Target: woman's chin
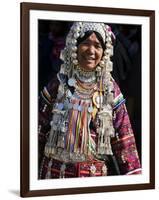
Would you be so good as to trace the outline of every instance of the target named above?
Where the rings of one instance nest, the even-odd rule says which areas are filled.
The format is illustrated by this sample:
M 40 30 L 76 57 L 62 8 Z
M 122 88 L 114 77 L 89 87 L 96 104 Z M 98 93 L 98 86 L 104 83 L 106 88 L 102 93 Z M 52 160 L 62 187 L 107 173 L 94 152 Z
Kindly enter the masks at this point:
M 92 71 L 96 69 L 96 66 L 94 65 L 83 65 L 85 66 L 81 66 L 81 68 L 87 71 Z

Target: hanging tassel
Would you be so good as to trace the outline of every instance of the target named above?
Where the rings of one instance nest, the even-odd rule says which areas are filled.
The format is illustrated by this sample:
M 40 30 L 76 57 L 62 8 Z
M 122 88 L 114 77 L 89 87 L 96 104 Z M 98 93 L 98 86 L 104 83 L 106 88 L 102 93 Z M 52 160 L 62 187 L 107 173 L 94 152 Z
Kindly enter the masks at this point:
M 92 153 L 95 154 L 95 149 L 94 145 L 95 143 L 91 136 L 90 128 L 91 116 L 92 113 L 88 113 L 87 116 L 87 126 L 88 140 L 88 155 L 91 155 Z M 88 105 L 91 106 L 93 105 Z
M 78 113 L 78 114 L 76 126 L 76 136 L 75 147 L 74 151 L 77 152 L 78 152 L 79 142 L 80 135 L 81 123 L 81 118 L 82 114 L 80 110 Z M 83 103 L 80 103 L 80 106 L 83 106 Z
M 72 152 L 77 152 L 78 150 L 79 136 L 81 125 L 81 114 L 79 110 L 78 109 L 78 108 L 80 104 L 80 100 L 79 99 L 75 99 L 71 102 L 73 106 L 73 107 L 71 111 L 70 112 L 69 120 L 69 124 L 66 140 L 66 145 L 67 151 Z
M 69 121 L 69 125 L 68 132 L 66 138 L 66 143 L 67 151 L 71 150 L 70 149 L 71 138 L 72 132 L 72 127 L 73 119 L 74 111 L 72 108 Z
M 86 122 L 84 121 L 85 115 L 85 111 L 86 113 L 85 108 L 85 102 L 83 102 L 83 108 L 85 109 L 82 110 L 81 117 L 81 128 L 80 128 L 82 133 L 81 144 L 80 152 L 81 154 L 84 153 L 84 149 L 85 137 L 84 138 L 85 134 L 84 123 Z
M 74 109 L 74 112 L 72 122 L 72 132 L 71 136 L 70 140 L 71 138 L 70 151 L 73 152 L 74 152 L 74 148 L 76 139 L 76 133 L 77 135 L 76 130 L 78 115 L 79 111 L 76 109 Z M 78 102 L 76 102 L 76 105 L 78 105 Z
M 87 147 L 88 141 L 88 131 L 87 133 L 88 127 L 88 122 L 87 124 L 88 118 L 87 119 L 88 111 L 88 104 L 85 108 L 85 112 L 83 120 L 85 121 L 83 121 L 84 127 L 84 142 L 83 153 L 86 154 L 88 153 L 88 145 Z
M 112 119 L 112 111 L 111 107 L 108 106 L 104 108 L 103 111 L 99 112 L 98 114 L 99 126 L 97 130 L 98 134 L 98 153 L 101 154 L 105 154 L 110 155 L 114 154 L 112 152 L 110 141 L 112 136 L 113 138 L 114 134 L 114 131 Z

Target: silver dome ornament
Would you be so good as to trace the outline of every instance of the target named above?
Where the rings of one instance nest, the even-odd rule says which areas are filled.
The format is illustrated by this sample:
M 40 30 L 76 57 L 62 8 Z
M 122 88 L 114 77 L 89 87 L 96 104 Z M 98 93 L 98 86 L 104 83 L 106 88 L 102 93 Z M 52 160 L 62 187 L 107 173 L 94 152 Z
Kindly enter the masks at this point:
M 75 52 L 77 51 L 77 47 L 76 46 L 72 46 L 71 49 L 74 53 Z
M 101 68 L 102 66 L 102 69 L 105 65 L 105 63 L 102 59 L 99 64 Z
M 79 33 L 74 33 L 74 38 L 76 39 L 81 35 Z
M 108 55 L 104 55 L 102 59 L 105 61 L 106 61 L 110 58 L 109 57 Z
M 77 44 L 77 40 L 76 39 L 72 39 L 71 42 L 74 46 L 75 45 Z
M 71 54 L 72 58 L 76 59 L 77 57 L 77 53 L 73 53 Z
M 109 62 L 107 62 L 106 66 L 106 70 L 107 72 L 111 72 L 113 69 L 113 64 L 110 60 Z
M 72 61 L 74 65 L 78 65 L 78 61 L 79 60 L 75 59 Z
M 106 45 L 107 48 L 111 48 L 111 46 L 112 46 L 110 42 L 109 41 Z

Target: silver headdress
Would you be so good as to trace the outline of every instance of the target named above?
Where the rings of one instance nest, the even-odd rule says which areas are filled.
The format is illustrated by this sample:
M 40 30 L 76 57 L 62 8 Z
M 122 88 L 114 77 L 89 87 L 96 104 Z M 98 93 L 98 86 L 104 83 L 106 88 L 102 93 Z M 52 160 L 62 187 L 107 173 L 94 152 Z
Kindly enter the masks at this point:
M 106 49 L 104 52 L 104 54 L 101 61 L 100 62 L 98 67 L 96 68 L 98 73 L 100 74 L 100 70 L 101 72 L 102 68 L 105 68 L 105 71 L 107 71 L 111 72 L 112 70 L 112 63 L 110 60 L 110 58 L 113 54 L 112 38 L 114 37 L 113 32 L 112 34 L 111 28 L 103 23 L 85 22 L 75 22 L 72 26 L 69 33 L 68 34 L 66 40 L 66 45 L 64 49 L 61 53 L 61 55 L 60 57 L 64 62 L 63 66 L 61 66 L 61 72 L 67 74 L 69 78 L 70 77 L 72 76 L 72 71 L 78 68 L 77 51 L 77 40 L 80 36 L 82 38 L 88 30 L 89 31 L 94 31 L 98 32 L 101 36 L 106 47 Z

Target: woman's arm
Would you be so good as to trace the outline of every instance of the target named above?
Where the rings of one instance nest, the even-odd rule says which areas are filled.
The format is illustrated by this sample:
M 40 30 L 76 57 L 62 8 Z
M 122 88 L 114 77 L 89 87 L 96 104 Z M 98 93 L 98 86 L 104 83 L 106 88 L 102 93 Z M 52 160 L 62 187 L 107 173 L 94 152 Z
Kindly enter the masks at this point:
M 141 166 L 136 146 L 135 138 L 133 132 L 130 121 L 128 113 L 125 105 L 125 101 L 123 97 L 117 84 L 115 82 L 114 84 L 115 92 L 114 111 L 114 118 L 115 138 L 113 138 L 112 143 L 112 148 L 115 156 L 118 162 L 121 173 L 122 174 L 136 174 L 141 173 Z

